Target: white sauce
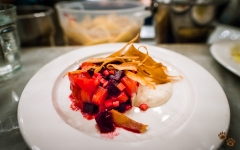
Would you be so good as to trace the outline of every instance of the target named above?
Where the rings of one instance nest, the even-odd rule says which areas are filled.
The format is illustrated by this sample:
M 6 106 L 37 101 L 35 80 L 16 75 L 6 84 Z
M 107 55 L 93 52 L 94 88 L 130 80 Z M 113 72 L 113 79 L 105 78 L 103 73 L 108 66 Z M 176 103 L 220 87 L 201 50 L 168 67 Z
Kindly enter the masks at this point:
M 139 85 L 137 93 L 132 99 L 132 104 L 137 107 L 141 104 L 144 103 L 148 105 L 148 107 L 156 107 L 161 105 L 167 102 L 171 96 L 172 94 L 172 85 L 169 81 L 169 83 L 163 84 L 159 84 L 155 86 L 156 88 L 157 89 L 152 89 L 146 86 L 140 85 Z

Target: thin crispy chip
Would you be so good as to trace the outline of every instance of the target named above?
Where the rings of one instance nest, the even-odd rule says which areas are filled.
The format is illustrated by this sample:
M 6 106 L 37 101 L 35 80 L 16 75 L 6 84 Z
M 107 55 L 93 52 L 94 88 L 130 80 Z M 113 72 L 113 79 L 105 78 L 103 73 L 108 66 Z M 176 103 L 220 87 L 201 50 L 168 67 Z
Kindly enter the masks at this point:
M 136 81 L 143 85 L 149 86 L 150 87 L 154 89 L 155 89 L 155 86 L 150 82 L 144 79 L 145 78 L 137 74 L 133 73 L 129 71 L 125 71 L 125 73 L 124 71 L 125 75 L 131 79 Z
M 149 56 L 148 51 L 146 46 L 140 46 L 138 49 L 134 47 L 133 42 L 134 42 L 138 39 L 139 35 L 139 33 L 136 37 L 129 42 L 122 48 L 118 51 L 112 54 L 105 58 L 92 58 L 88 60 L 88 62 L 95 63 L 101 63 L 101 65 L 97 66 L 98 67 L 94 66 L 95 71 L 93 72 L 98 72 L 103 68 L 101 67 L 105 66 L 109 69 L 120 70 L 124 70 L 126 75 L 127 76 L 143 85 L 145 85 L 155 89 L 155 84 L 161 84 L 169 82 L 174 79 L 179 79 L 182 77 L 178 76 L 170 76 L 166 74 L 167 68 L 166 66 L 165 66 L 161 63 L 155 61 Z M 139 48 L 144 48 L 145 51 L 146 49 L 146 53 L 141 52 Z M 136 73 L 132 73 L 131 71 L 136 71 Z
M 134 62 L 125 62 L 121 64 L 108 64 L 107 67 L 109 69 L 124 70 L 132 70 L 137 71 L 138 64 Z

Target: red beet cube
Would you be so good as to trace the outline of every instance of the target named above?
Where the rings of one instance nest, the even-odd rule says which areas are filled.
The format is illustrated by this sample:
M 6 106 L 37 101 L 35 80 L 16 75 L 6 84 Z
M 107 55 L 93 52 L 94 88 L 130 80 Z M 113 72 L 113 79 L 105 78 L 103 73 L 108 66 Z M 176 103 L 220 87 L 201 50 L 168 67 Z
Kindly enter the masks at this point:
M 112 117 L 110 113 L 106 110 L 103 111 L 98 113 L 98 114 L 95 119 L 97 123 L 99 129 L 101 133 L 106 133 L 113 132 L 115 130 L 115 126 L 114 126 Z
M 107 95 L 108 93 L 107 89 L 103 88 L 104 87 L 99 86 L 94 93 L 92 98 L 92 102 L 97 105 L 99 106 L 103 104 L 104 100 L 106 100 Z

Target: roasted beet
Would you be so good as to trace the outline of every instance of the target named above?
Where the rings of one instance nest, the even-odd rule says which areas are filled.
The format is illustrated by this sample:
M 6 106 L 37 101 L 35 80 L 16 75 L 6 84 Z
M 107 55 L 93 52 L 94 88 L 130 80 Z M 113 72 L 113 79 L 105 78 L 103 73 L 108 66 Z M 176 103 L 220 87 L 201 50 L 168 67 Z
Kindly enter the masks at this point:
M 90 76 L 92 77 L 94 73 L 94 69 L 92 68 L 87 71 Z
M 119 105 L 120 106 L 113 108 L 119 112 L 123 113 L 128 110 L 132 107 L 131 100 L 130 99 L 125 102 L 119 104 Z
M 114 108 L 116 111 L 117 109 L 117 111 L 122 113 L 126 111 L 126 103 L 124 102 L 125 103 L 120 103 L 119 106 Z
M 103 111 L 98 113 L 98 114 L 95 118 L 96 121 L 99 129 L 101 133 L 105 133 L 112 132 L 115 130 L 115 126 L 114 126 L 112 117 L 110 113 L 106 110 Z
M 75 70 L 81 70 L 81 66 L 80 66 Z
M 111 83 L 116 86 L 120 83 L 116 81 L 117 80 L 111 79 L 110 78 L 109 83 Z
M 111 96 L 117 97 L 121 92 L 117 87 L 116 84 L 117 86 L 117 82 L 114 80 L 109 80 L 107 87 L 106 87 L 108 91 L 108 94 Z
M 107 69 L 104 65 L 99 72 L 100 74 L 101 72 L 102 77 L 107 80 L 109 80 L 109 76 L 105 75 L 104 73 L 105 69 L 106 71 Z
M 107 69 L 105 66 L 102 66 L 101 70 L 98 72 L 101 73 L 103 76 L 103 72 Z
M 132 101 L 130 99 L 126 101 L 126 104 L 132 106 Z
M 82 111 L 84 112 L 93 115 L 91 114 L 96 114 L 98 111 L 99 110 L 97 105 L 90 103 L 83 103 L 83 107 Z
M 121 78 L 123 74 L 123 71 L 119 70 L 115 70 L 115 74 L 114 75 L 110 75 L 109 78 L 111 79 L 115 79 L 113 80 L 119 81 Z

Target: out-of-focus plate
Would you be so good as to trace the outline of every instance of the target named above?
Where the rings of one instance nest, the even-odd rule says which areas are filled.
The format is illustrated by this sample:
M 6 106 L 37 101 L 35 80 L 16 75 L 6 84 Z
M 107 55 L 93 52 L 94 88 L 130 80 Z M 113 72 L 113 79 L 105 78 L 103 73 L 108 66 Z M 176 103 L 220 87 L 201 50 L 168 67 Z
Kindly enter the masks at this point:
M 229 119 L 230 115 L 228 101 L 222 89 L 215 79 L 203 68 L 191 60 L 179 54 L 163 48 L 147 45 L 150 56 L 167 66 L 169 75 L 182 75 L 183 79 L 173 82 L 173 93 L 168 102 L 161 106 L 155 108 L 151 108 L 144 112 L 135 107 L 130 111 L 125 114 L 131 118 L 145 124 L 149 125 L 148 131 L 142 134 L 138 134 L 118 128 L 113 134 L 104 135 L 99 133 L 95 127 L 95 120 L 90 121 L 83 118 L 80 112 L 75 112 L 70 109 L 70 101 L 68 97 L 70 93 L 68 77 L 63 77 L 66 72 L 76 69 L 80 63 L 91 57 L 96 57 L 105 56 L 118 50 L 125 45 L 121 43 L 119 44 L 105 44 L 80 48 L 74 51 L 65 54 L 48 63 L 35 74 L 26 86 L 21 96 L 18 111 L 18 119 L 21 132 L 27 144 L 33 149 L 56 149 L 60 150 L 73 149 L 99 149 L 110 150 L 129 149 L 134 150 L 147 149 L 151 150 L 157 148 L 165 150 L 194 149 L 217 149 L 223 141 L 219 139 L 218 134 L 221 132 L 227 132 L 229 127 Z M 143 44 L 134 44 L 138 47 Z
M 240 32 L 239 28 L 232 26 L 221 24 L 217 24 L 215 29 L 212 32 L 209 37 L 207 41 L 208 44 L 211 44 L 222 41 L 227 41 L 227 40 L 229 41 L 240 40 Z
M 218 42 L 211 45 L 210 50 L 211 53 L 214 58 L 222 65 L 230 71 L 239 76 L 240 76 L 240 64 L 233 60 L 233 57 L 231 55 L 231 49 L 238 44 L 239 45 L 240 45 L 240 41 L 220 41 L 222 42 Z

